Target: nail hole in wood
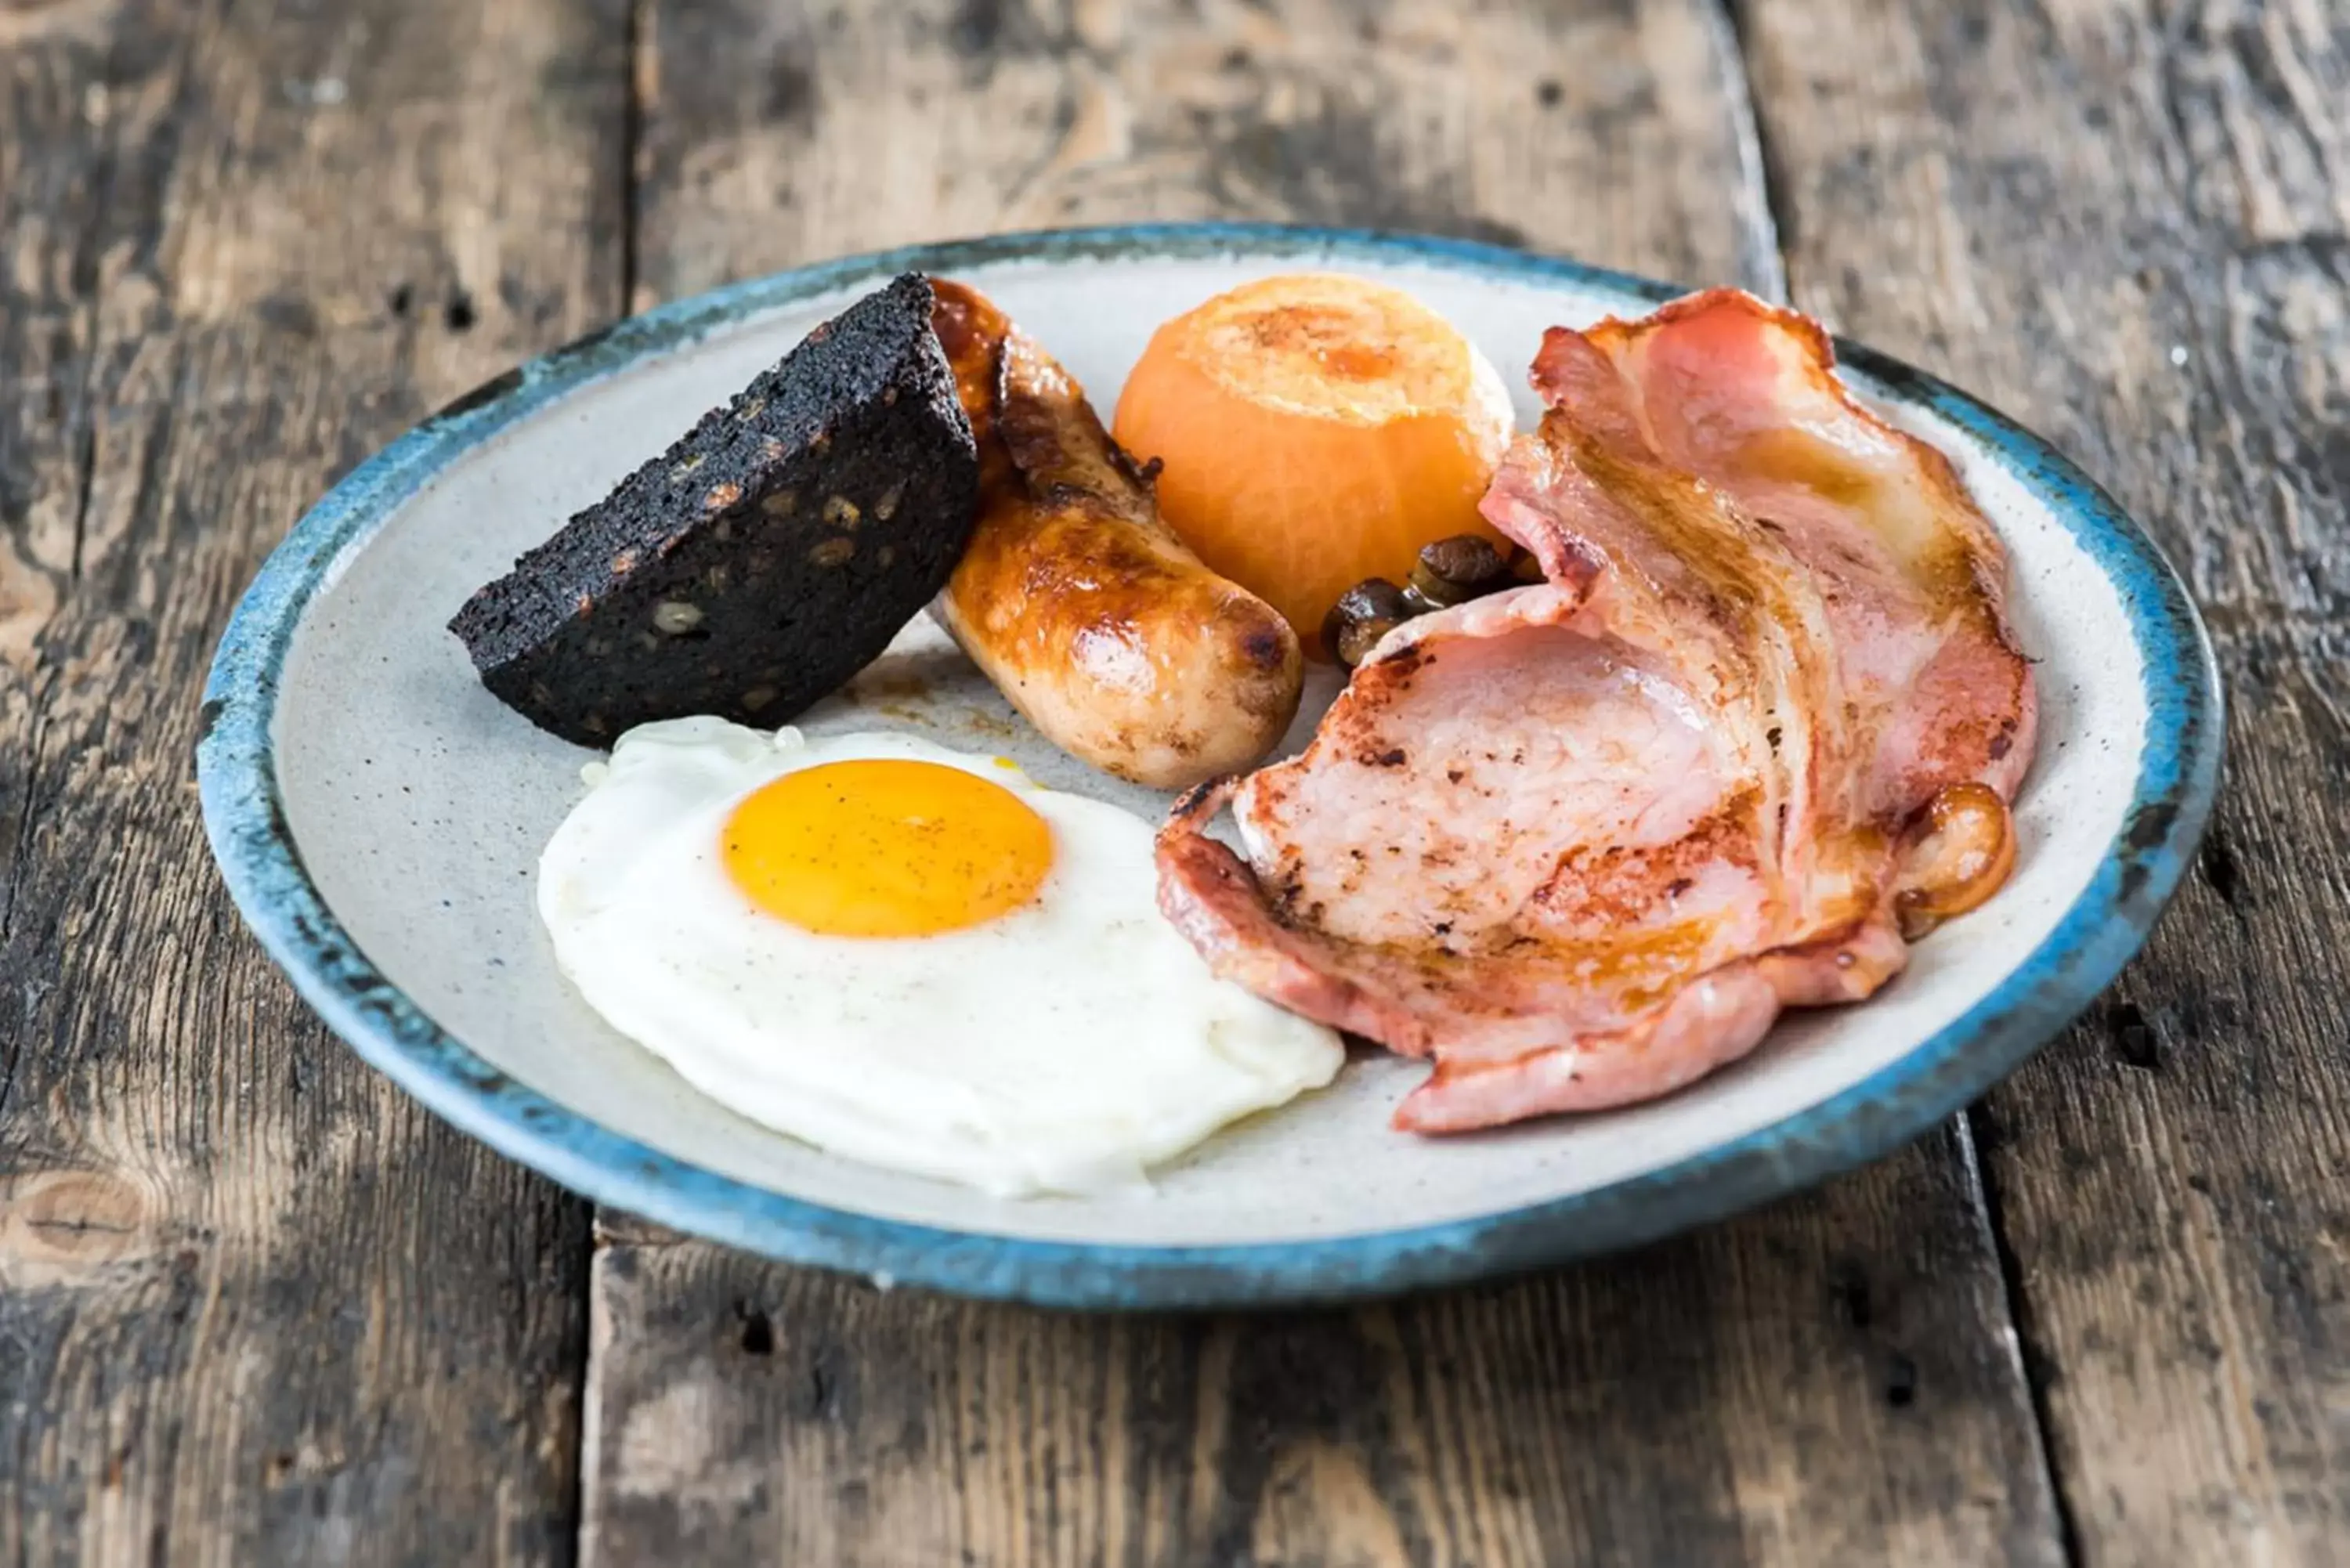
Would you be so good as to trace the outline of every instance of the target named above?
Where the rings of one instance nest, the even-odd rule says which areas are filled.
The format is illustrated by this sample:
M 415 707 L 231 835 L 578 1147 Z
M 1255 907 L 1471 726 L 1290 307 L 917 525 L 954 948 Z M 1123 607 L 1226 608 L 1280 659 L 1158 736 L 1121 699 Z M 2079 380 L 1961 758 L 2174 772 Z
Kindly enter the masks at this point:
M 2113 1006 L 2108 1017 L 2108 1033 L 2115 1056 L 2125 1065 L 2148 1074 L 2161 1069 L 2161 1044 L 2157 1032 L 2141 1009 L 2134 1002 L 2123 1002 Z
M 1918 1373 L 1915 1362 L 1904 1354 L 1895 1353 L 1890 1359 L 1885 1390 L 1886 1402 L 1894 1408 L 1907 1408 L 1916 1401 Z

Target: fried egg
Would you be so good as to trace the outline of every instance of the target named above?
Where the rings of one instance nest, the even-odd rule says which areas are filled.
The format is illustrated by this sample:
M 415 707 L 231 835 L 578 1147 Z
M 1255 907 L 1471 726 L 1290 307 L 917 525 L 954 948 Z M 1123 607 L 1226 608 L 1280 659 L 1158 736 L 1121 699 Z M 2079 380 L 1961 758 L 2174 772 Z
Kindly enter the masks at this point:
M 1230 1121 L 1329 1083 L 1344 1059 L 1336 1035 L 1219 980 L 1156 910 L 1151 828 L 1117 806 L 1039 787 L 1007 760 L 959 753 L 907 735 L 764 733 L 712 717 L 640 726 L 622 736 L 542 856 L 537 903 L 560 966 L 591 1007 L 702 1091 L 747 1116 L 836 1154 L 1011 1196 L 1127 1186 Z

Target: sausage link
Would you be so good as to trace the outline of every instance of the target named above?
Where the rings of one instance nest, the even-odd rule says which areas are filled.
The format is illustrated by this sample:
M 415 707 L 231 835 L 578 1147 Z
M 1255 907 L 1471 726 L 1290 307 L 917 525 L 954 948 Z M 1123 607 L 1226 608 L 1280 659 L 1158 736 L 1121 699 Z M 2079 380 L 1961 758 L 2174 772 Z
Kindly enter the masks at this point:
M 1207 568 L 1158 517 L 1149 475 L 1116 446 L 1066 371 L 972 290 L 939 280 L 937 324 L 983 448 L 983 508 L 972 542 L 935 608 L 950 634 L 1035 727 L 1067 753 L 1120 777 L 1170 791 L 1251 766 L 1277 745 L 1298 708 L 1303 659 L 1294 630 L 1268 604 Z

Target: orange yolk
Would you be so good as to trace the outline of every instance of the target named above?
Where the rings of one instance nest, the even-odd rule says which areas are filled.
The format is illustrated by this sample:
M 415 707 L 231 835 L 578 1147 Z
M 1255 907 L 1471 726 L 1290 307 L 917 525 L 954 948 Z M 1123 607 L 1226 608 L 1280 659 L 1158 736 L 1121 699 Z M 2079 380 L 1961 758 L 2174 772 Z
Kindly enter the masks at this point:
M 722 861 L 733 884 L 761 910 L 813 932 L 841 937 L 915 937 L 973 926 L 1020 908 L 1034 898 L 1052 865 L 1052 837 L 1045 821 L 1009 789 L 956 768 L 923 761 L 877 759 L 826 763 L 783 775 L 746 797 L 729 816 L 721 833 Z

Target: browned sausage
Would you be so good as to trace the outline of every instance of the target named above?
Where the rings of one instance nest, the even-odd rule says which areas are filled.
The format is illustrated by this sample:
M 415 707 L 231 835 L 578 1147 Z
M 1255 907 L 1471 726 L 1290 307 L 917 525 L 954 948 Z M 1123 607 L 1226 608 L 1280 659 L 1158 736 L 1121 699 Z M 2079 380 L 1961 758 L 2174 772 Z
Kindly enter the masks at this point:
M 1254 764 L 1276 744 L 1297 710 L 1302 679 L 1301 647 L 1287 622 L 1263 601 L 1206 568 L 1158 517 L 1149 476 L 1118 448 L 1067 372 L 983 297 L 962 286 L 938 279 L 935 320 L 981 445 L 982 511 L 972 542 L 935 609 L 955 640 L 1039 732 L 1071 754 L 1127 780 L 1173 790 Z

